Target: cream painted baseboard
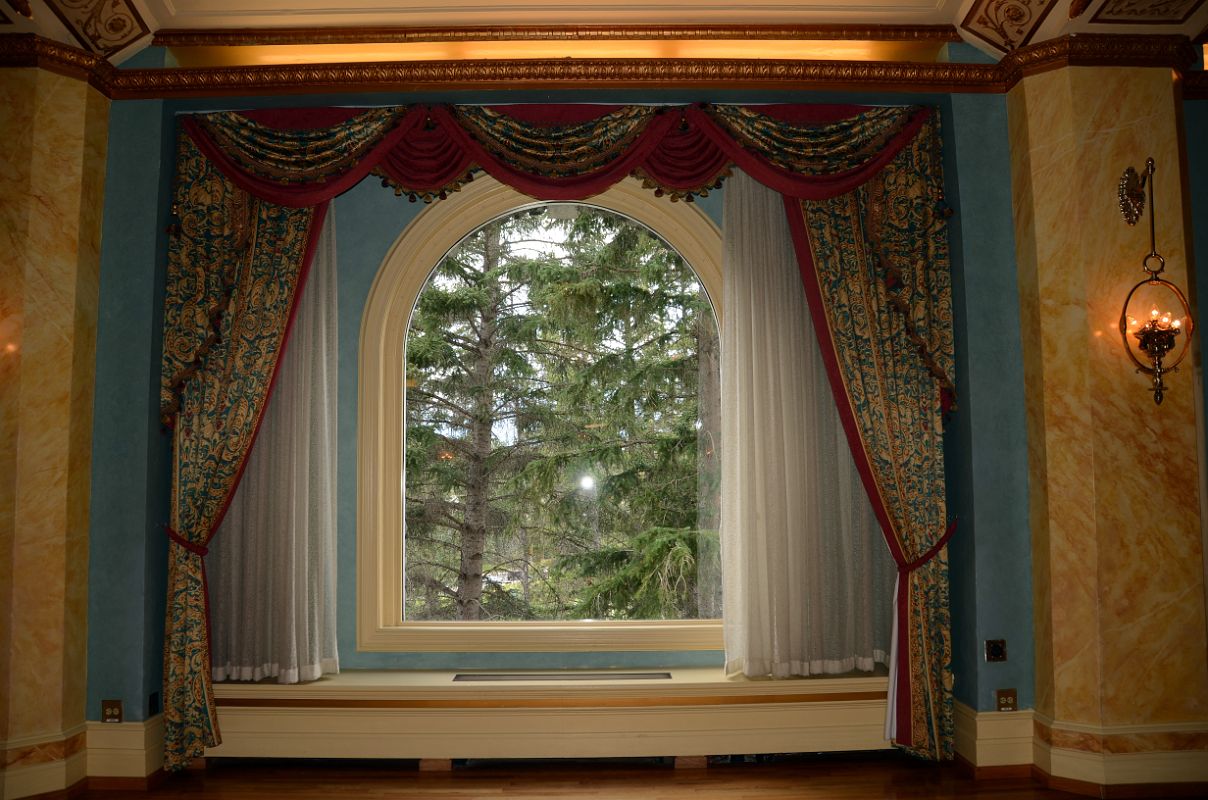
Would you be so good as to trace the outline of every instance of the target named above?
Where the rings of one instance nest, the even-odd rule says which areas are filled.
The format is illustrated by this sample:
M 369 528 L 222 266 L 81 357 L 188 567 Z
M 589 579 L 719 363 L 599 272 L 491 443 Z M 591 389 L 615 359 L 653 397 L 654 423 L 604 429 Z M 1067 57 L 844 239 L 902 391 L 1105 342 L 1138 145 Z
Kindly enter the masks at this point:
M 41 794 L 61 792 L 83 781 L 86 776 L 86 753 L 82 751 L 73 754 L 62 760 L 25 766 L 13 765 L 4 770 L 3 779 L 3 800 L 14 800 Z
M 163 715 L 157 715 L 143 722 L 102 723 L 90 721 L 87 726 L 87 776 L 92 777 L 117 777 L 142 779 L 161 770 L 163 762 Z
M 957 753 L 968 763 L 977 768 L 1031 765 L 1033 761 L 1033 712 L 1029 710 L 1009 712 L 977 712 L 967 705 L 957 702 L 954 709 L 954 746 Z
M 1034 762 L 1037 768 L 1051 777 L 1101 785 L 1198 783 L 1208 783 L 1208 755 L 1203 751 L 1170 751 L 1135 753 L 1096 753 L 1053 747 L 1037 739 L 1033 744 Z
M 719 670 L 676 670 L 674 680 L 658 684 L 629 681 L 601 681 L 599 685 L 530 683 L 458 684 L 437 673 L 400 678 L 395 674 L 344 674 L 306 687 L 216 686 L 223 745 L 206 751 L 207 756 L 370 758 L 424 759 L 691 756 L 780 752 L 861 750 L 888 748 L 883 735 L 885 678 L 783 681 L 728 681 Z

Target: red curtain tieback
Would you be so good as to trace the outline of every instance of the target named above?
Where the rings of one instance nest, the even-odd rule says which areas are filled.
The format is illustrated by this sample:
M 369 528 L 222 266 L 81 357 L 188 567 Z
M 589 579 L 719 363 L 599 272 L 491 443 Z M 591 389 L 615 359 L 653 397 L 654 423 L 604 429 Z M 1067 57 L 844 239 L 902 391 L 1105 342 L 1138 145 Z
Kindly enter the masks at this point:
M 163 527 L 170 539 L 180 545 L 188 551 L 201 557 L 205 557 L 208 553 L 208 549 L 206 546 L 192 542 L 186 539 L 169 525 L 164 524 Z
M 930 548 L 918 558 L 899 568 L 900 574 L 908 574 L 918 569 L 923 566 L 936 556 L 941 549 L 945 546 L 953 534 L 955 530 L 958 518 L 954 518 L 947 528 L 943 536 Z

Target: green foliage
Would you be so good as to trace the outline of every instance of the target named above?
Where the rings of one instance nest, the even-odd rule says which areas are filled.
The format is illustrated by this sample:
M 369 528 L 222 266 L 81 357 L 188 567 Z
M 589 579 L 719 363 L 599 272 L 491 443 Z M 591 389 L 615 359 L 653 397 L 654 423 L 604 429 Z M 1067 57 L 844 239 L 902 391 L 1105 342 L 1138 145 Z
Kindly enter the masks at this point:
M 684 618 L 719 613 L 715 497 L 698 498 L 698 486 L 715 486 L 716 454 L 700 455 L 701 419 L 713 426 L 718 415 L 698 404 L 717 402 L 715 359 L 703 368 L 697 351 L 716 353 L 716 328 L 708 302 L 693 273 L 672 250 L 643 227 L 609 213 L 585 209 L 569 221 L 526 210 L 486 226 L 467 237 L 435 270 L 414 311 L 407 344 L 406 533 L 406 615 L 413 619 Z M 589 489 L 579 484 L 585 475 L 595 482 Z

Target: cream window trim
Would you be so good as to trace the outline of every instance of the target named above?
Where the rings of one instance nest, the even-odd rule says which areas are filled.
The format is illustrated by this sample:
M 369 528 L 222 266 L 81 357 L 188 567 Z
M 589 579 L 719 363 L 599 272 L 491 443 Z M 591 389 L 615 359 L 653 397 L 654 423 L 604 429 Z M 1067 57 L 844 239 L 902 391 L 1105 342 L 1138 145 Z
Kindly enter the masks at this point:
M 722 649 L 721 621 L 631 622 L 542 622 L 484 623 L 409 622 L 402 620 L 404 387 L 405 337 L 414 303 L 433 267 L 466 235 L 487 222 L 536 201 L 485 175 L 423 210 L 401 234 L 382 263 L 369 294 L 362 320 L 359 355 L 357 557 L 357 649 L 363 651 L 428 652 L 611 651 Z M 635 179 L 628 179 L 583 202 L 630 216 L 657 232 L 696 270 L 721 320 L 722 246 L 720 231 L 697 206 L 654 196 Z

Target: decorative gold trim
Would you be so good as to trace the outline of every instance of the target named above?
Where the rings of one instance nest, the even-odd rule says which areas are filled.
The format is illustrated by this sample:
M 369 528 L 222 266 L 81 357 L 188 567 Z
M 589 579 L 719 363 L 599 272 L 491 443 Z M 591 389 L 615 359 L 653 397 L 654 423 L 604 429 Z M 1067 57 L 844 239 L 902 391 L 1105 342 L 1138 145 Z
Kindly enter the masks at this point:
M 361 27 L 357 28 L 251 28 L 216 30 L 194 29 L 164 29 L 155 33 L 153 45 L 166 47 L 296 45 L 316 44 L 395 43 L 497 41 L 608 40 L 822 40 L 909 42 L 960 42 L 959 32 L 951 25 L 854 26 L 837 24 L 801 26 L 753 25 L 749 26 L 729 25 L 696 26 L 686 25 L 543 26 L 440 28 Z
M 133 44 L 151 32 L 135 5 L 127 0 L 46 0 L 46 4 L 72 36 L 86 49 L 103 56 L 107 57 Z M 124 31 L 119 29 L 124 25 L 129 25 Z
M 109 76 L 116 70 L 101 57 L 76 47 L 59 43 L 34 34 L 0 34 L 0 67 L 36 67 L 60 74 L 87 80 L 108 95 Z
M 1069 36 L 1014 50 L 997 65 L 937 63 L 671 59 L 567 59 L 308 65 L 195 69 L 164 69 L 118 70 L 99 56 L 31 34 L 0 34 L 0 67 L 38 67 L 88 80 L 111 99 L 139 99 L 277 94 L 315 94 L 362 91 L 589 88 L 705 88 L 894 91 L 905 92 L 1002 93 L 1027 75 L 1068 66 L 1133 66 L 1174 68 L 1186 73 L 1185 97 L 1202 100 L 1208 93 L 1208 84 L 1202 72 L 1186 72 L 1195 60 L 1197 51 L 1186 37 L 1179 35 L 1120 36 L 1096 34 Z
M 1068 66 L 1110 66 L 1167 67 L 1186 72 L 1196 61 L 1196 53 L 1188 38 L 1181 35 L 1159 35 L 1125 36 L 1098 34 L 1081 34 L 1059 38 L 1013 51 L 1005 56 L 998 65 L 1007 90 L 1025 76 Z
M 115 73 L 111 86 L 113 99 L 224 95 L 257 93 L 286 94 L 361 91 L 381 91 L 591 88 L 693 88 L 716 87 L 754 89 L 832 90 L 836 89 L 956 92 L 1003 92 L 995 65 L 935 63 L 672 59 L 547 59 L 495 61 L 440 61 L 416 63 L 313 65 L 225 68 L 197 70 L 122 70 Z
M 961 23 L 961 28 L 1002 52 L 1008 52 L 1028 45 L 1049 14 L 1058 4 L 1057 0 L 1053 0 L 1041 9 L 1039 14 L 1023 20 L 1031 23 L 1030 27 L 1019 33 L 1020 38 L 1017 44 L 1007 32 L 1007 27 L 1016 27 L 1019 23 L 1012 17 L 1012 13 L 1025 16 L 1032 15 L 1033 10 L 1027 1 L 1013 0 L 979 0 L 971 6 Z M 987 33 L 992 33 L 999 38 L 999 42 L 990 38 Z M 977 27 L 978 23 L 985 27 Z
M 1148 18 L 1138 18 L 1110 17 L 1105 15 L 1112 13 L 1112 1 L 1108 0 L 1096 12 L 1089 22 L 1093 24 L 1110 25 L 1162 25 L 1166 26 L 1179 25 L 1185 23 L 1201 9 L 1206 0 L 1199 0 L 1186 11 L 1181 19 L 1167 18 L 1162 19 Z

